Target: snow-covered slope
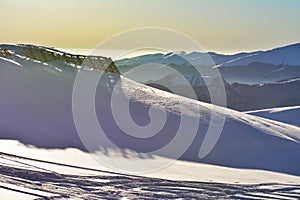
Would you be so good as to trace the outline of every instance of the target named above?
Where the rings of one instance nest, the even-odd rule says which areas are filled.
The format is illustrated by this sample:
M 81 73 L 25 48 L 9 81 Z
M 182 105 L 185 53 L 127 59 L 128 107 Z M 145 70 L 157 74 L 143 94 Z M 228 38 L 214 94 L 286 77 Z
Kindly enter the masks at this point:
M 265 118 L 274 120 L 289 124 L 293 125 L 298 126 L 300 127 L 300 106 L 292 106 L 288 107 L 284 107 L 274 108 L 260 110 L 250 111 L 245 113 L 251 114 L 257 116 L 263 117 Z
M 238 112 L 228 109 L 214 106 L 161 91 L 138 83 L 118 75 L 110 75 L 106 74 L 104 79 L 99 83 L 96 95 L 96 111 L 99 122 L 109 138 L 116 145 L 125 149 L 131 149 L 138 152 L 144 152 L 164 146 L 174 137 L 174 133 L 182 117 L 189 119 L 188 123 L 200 122 L 196 137 L 187 151 L 182 155 L 181 159 L 232 167 L 243 168 L 261 169 L 286 173 L 300 175 L 300 128 Z M 72 95 L 74 80 L 77 73 L 85 73 L 87 70 L 76 71 L 40 70 L 40 64 L 36 64 L 30 60 L 19 65 L 13 62 L 0 59 L 0 133 L 2 138 L 16 139 L 24 143 L 46 148 L 61 148 L 74 147 L 85 150 L 78 136 L 73 119 L 72 106 Z M 121 130 L 114 120 L 111 108 L 110 90 L 112 86 L 126 96 L 131 96 L 130 105 L 133 120 L 140 124 L 149 124 L 148 110 L 150 106 L 159 111 L 164 111 L 168 113 L 166 122 L 157 135 L 149 140 L 134 140 Z M 225 124 L 221 135 L 217 143 L 210 153 L 204 158 L 198 158 L 199 150 L 210 121 L 212 109 L 219 115 L 226 113 Z M 101 141 L 94 141 L 90 149 L 99 150 L 99 146 L 105 149 L 116 147 Z M 177 144 L 174 149 L 161 155 L 171 157 L 173 152 L 181 145 Z M 187 130 L 184 138 L 190 138 L 194 130 Z M 93 71 L 89 71 L 88 75 L 92 76 Z M 216 125 L 222 121 L 215 121 Z M 115 81 L 119 83 L 114 85 Z
M 0 140 L 0 196 L 8 200 L 20 199 L 25 200 L 42 199 L 40 200 L 53 199 L 61 200 L 72 199 L 137 199 L 172 199 L 177 198 L 194 199 L 297 199 L 300 194 L 300 177 L 283 174 L 258 170 L 237 169 L 206 164 L 188 162 L 184 161 L 177 161 L 170 166 L 150 174 L 140 174 L 141 176 L 135 176 L 127 174 L 117 173 L 99 163 L 88 154 L 77 149 L 56 149 L 52 150 L 46 149 L 41 149 L 25 146 L 16 141 L 4 140 Z M 155 156 L 155 161 L 158 162 L 167 159 L 161 157 Z M 121 159 L 115 156 L 114 159 Z

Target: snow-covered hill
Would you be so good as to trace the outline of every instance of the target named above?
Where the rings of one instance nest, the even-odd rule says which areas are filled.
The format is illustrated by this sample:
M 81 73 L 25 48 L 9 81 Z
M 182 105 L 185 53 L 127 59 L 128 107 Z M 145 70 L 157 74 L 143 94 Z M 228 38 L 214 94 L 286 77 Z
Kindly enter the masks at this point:
M 251 114 L 257 116 L 263 117 L 265 118 L 274 120 L 289 124 L 293 125 L 298 126 L 300 127 L 300 117 L 299 119 L 300 113 L 300 106 L 292 106 L 288 107 L 284 107 L 274 108 L 260 110 L 250 111 L 245 113 Z
M 96 94 L 96 109 L 99 121 L 111 140 L 119 147 L 131 149 L 140 152 L 166 145 L 172 138 L 177 125 L 183 117 L 191 120 L 187 123 L 199 123 L 199 128 L 195 139 L 188 150 L 184 153 L 181 159 L 233 167 L 262 169 L 300 175 L 300 159 L 300 128 L 273 121 L 263 119 L 228 109 L 218 107 L 164 92 L 135 82 L 118 75 L 108 75 L 99 84 Z M 73 120 L 72 105 L 72 94 L 74 81 L 77 71 L 53 71 L 39 70 L 45 66 L 31 61 L 23 62 L 21 66 L 11 61 L 1 59 L 0 77 L 0 98 L 1 138 L 17 139 L 24 143 L 46 148 L 58 148 L 75 147 L 85 150 L 77 134 Z M 131 96 L 132 117 L 140 124 L 149 124 L 148 111 L 150 106 L 168 113 L 168 118 L 158 135 L 149 141 L 139 140 L 133 140 L 118 127 L 113 117 L 111 108 L 110 89 L 115 84 L 109 84 L 107 89 L 107 82 L 114 83 L 119 81 L 115 87 L 125 95 Z M 212 109 L 219 115 L 226 113 L 225 124 L 221 136 L 213 150 L 205 158 L 199 159 L 198 154 L 210 121 Z M 99 149 L 99 145 L 108 148 L 112 148 L 106 143 L 96 141 L 91 149 Z M 185 132 L 186 139 L 192 136 L 193 130 Z M 174 156 L 172 151 L 165 154 L 170 157 Z M 84 73 L 88 70 L 82 70 L 77 73 Z
M 85 93 L 78 96 L 82 106 L 78 107 L 82 116 L 74 116 L 74 96 L 73 92 L 76 75 L 83 75 L 87 77 L 86 82 L 76 83 L 78 87 L 83 87 L 90 82 L 98 70 L 105 70 L 104 64 L 96 68 L 88 66 L 83 68 L 72 66 L 59 60 L 52 62 L 39 62 L 5 46 L 10 55 L 0 58 L 0 138 L 17 140 L 24 144 L 36 146 L 22 147 L 13 144 L 13 151 L 1 145 L 1 190 L 9 190 L 21 193 L 27 187 L 27 194 L 46 199 L 46 195 L 56 199 L 70 198 L 91 199 L 100 196 L 143 198 L 169 198 L 173 197 L 200 198 L 264 198 L 262 191 L 268 193 L 267 197 L 274 195 L 278 198 L 285 197 L 293 198 L 299 194 L 298 176 L 300 175 L 300 128 L 282 123 L 193 100 L 152 88 L 128 79 L 116 73 L 105 73 L 96 87 L 95 98 L 90 99 Z M 193 141 L 179 160 L 193 161 L 193 163 L 178 161 L 180 164 L 158 172 L 155 177 L 167 178 L 168 174 L 176 174 L 182 169 L 188 173 L 184 180 L 193 175 L 187 172 L 199 168 L 207 175 L 205 181 L 210 178 L 222 182 L 217 174 L 229 173 L 233 181 L 244 175 L 259 176 L 266 178 L 264 182 L 279 181 L 279 179 L 292 180 L 293 184 L 287 185 L 277 184 L 280 189 L 279 194 L 268 188 L 261 189 L 262 185 L 253 185 L 247 186 L 222 184 L 212 185 L 208 183 L 184 182 L 137 177 L 109 172 L 94 175 L 90 169 L 80 175 L 74 175 L 73 167 L 62 165 L 62 160 L 69 159 L 69 163 L 76 163 L 75 168 L 86 161 L 87 156 L 80 157 L 82 154 L 95 156 L 102 161 L 117 163 L 122 170 L 129 173 L 149 171 L 162 163 L 168 163 L 170 159 L 177 158 L 178 149 L 185 149 L 185 141 Z M 160 124 L 162 120 L 161 116 L 165 113 L 166 121 L 156 135 L 146 139 L 140 139 L 149 136 L 147 131 L 138 132 L 139 139 L 131 137 L 115 120 L 114 109 L 118 111 L 121 116 L 129 110 L 131 119 L 141 126 L 156 123 Z M 97 119 L 107 138 L 90 138 L 88 136 L 95 133 L 91 126 L 92 118 L 84 113 L 86 107 L 95 109 Z M 217 127 L 223 123 L 221 115 L 225 113 L 225 123 L 219 139 L 215 132 L 207 134 L 208 126 Z M 206 156 L 199 157 L 200 148 L 211 143 L 206 140 L 217 142 Z M 131 98 L 126 108 L 122 102 L 111 102 L 114 91 L 121 98 Z M 73 117 L 84 124 L 84 137 L 88 138 L 88 143 L 78 135 L 78 127 Z M 181 135 L 175 135 L 181 122 L 187 125 Z M 167 151 L 152 152 L 172 143 Z M 68 172 L 57 171 L 58 168 L 65 168 Z M 42 162 L 50 157 L 52 163 Z M 22 50 L 23 46 L 11 46 Z M 284 194 L 286 190 L 291 191 L 290 195 Z M 28 159 L 28 157 L 38 158 L 39 160 Z M 67 148 L 77 148 L 69 152 Z M 209 175 L 212 169 L 217 172 Z M 95 99 L 95 105 L 89 106 Z M 215 117 L 211 122 L 213 112 Z M 244 178 L 244 183 L 250 180 Z M 116 151 L 118 158 L 114 157 Z M 200 126 L 195 129 L 195 124 Z M 261 182 L 263 178 L 256 181 Z

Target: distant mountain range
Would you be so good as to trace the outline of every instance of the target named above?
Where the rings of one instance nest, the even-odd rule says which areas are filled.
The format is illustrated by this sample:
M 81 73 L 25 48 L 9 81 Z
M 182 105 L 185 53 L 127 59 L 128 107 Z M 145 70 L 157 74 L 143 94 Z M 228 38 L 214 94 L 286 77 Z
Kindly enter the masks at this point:
M 229 83 L 233 83 L 236 82 L 246 84 L 255 84 L 274 83 L 285 79 L 289 79 L 297 77 L 300 75 L 300 43 L 292 45 L 281 47 L 266 51 L 259 51 L 247 53 L 240 53 L 232 55 L 225 55 L 212 52 L 205 53 L 199 52 L 186 53 L 184 52 L 174 52 L 166 54 L 151 54 L 130 58 L 123 59 L 115 61 L 116 64 L 120 71 L 131 78 L 141 82 L 146 82 L 153 79 L 155 76 L 159 79 L 168 74 L 162 65 L 168 66 L 176 70 L 184 76 L 188 76 L 197 74 L 197 72 L 191 64 L 205 72 L 209 68 L 214 68 L 219 70 L 224 80 Z M 147 64 L 150 69 L 153 64 L 153 70 L 149 69 L 147 72 L 147 76 L 134 70 L 135 67 Z M 157 77 L 157 69 L 160 69 L 160 77 Z
M 227 107 L 242 111 L 285 106 L 300 105 L 300 95 L 299 91 L 300 85 L 300 43 L 295 44 L 266 51 L 261 51 L 246 53 L 240 53 L 232 55 L 224 55 L 211 52 L 206 53 L 198 52 L 187 53 L 183 52 L 176 52 L 165 54 L 152 54 L 119 60 L 115 61 L 117 67 L 124 75 L 132 79 L 163 90 L 172 92 L 167 86 L 176 87 L 176 94 L 189 97 L 187 93 L 189 85 L 193 87 L 199 101 L 210 102 L 210 96 L 207 88 L 207 84 L 212 84 L 216 78 L 204 73 L 209 70 L 218 70 L 221 75 L 224 83 L 227 96 Z M 194 65 L 201 71 L 201 75 L 195 70 Z M 170 69 L 176 70 L 180 74 L 171 72 Z M 140 65 L 143 68 L 139 69 Z M 190 60 L 194 66 L 192 66 Z

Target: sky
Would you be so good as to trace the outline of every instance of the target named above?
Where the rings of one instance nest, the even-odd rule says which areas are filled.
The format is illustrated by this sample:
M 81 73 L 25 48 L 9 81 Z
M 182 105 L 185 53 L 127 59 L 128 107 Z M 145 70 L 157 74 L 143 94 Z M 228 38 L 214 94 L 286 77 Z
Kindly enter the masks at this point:
M 229 54 L 242 51 L 264 50 L 295 43 L 300 41 L 300 0 L 208 0 L 89 0 L 0 0 L 0 43 L 27 43 L 50 46 L 61 48 L 91 49 L 115 34 L 132 29 L 144 27 L 158 27 L 176 30 L 193 38 L 206 50 Z M 117 44 L 110 47 L 112 49 L 118 48 Z M 126 42 L 135 43 L 131 40 Z

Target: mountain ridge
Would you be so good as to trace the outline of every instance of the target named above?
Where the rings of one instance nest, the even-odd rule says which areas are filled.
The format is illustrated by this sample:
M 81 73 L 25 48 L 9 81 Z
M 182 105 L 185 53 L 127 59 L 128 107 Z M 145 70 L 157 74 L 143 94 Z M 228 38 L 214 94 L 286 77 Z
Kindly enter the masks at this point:
M 290 51 L 296 51 L 300 54 L 300 43 L 293 43 L 295 44 L 291 44 L 284 46 L 272 48 L 273 49 L 263 51 L 263 50 L 258 51 L 244 52 L 240 52 L 233 54 L 223 54 L 215 52 L 198 52 L 194 51 L 188 53 L 184 51 L 176 52 L 170 52 L 166 54 L 160 53 L 151 54 L 147 54 L 130 58 L 128 58 L 117 60 L 117 62 L 126 61 L 136 59 L 141 59 L 145 56 L 150 57 L 150 56 L 154 56 L 155 57 L 160 56 L 163 58 L 169 57 L 170 55 L 174 56 L 175 55 L 180 56 L 184 58 L 200 58 L 204 55 L 210 56 L 214 60 L 216 65 L 225 66 L 224 64 L 227 62 L 237 65 L 241 64 L 238 62 L 235 64 L 234 61 L 236 59 L 240 60 L 243 59 L 248 56 L 252 58 L 254 56 L 261 56 L 261 54 L 277 53 L 277 52 L 289 50 Z M 300 62 L 297 58 L 297 62 L 285 63 L 279 63 L 269 62 L 271 63 L 266 62 L 266 64 L 276 64 L 278 65 L 283 64 L 287 64 L 295 66 L 299 66 Z M 259 62 L 259 59 L 255 61 Z M 202 63 L 196 63 L 199 64 L 204 64 Z M 213 58 L 215 57 L 220 57 L 218 58 Z M 169 62 L 168 64 L 173 64 Z M 248 63 L 243 63 L 246 64 L 250 64 Z M 226 64 L 229 65 L 230 67 L 230 64 Z
M 201 71 L 201 76 L 205 76 L 206 71 L 211 69 L 218 70 L 225 81 L 229 83 L 254 84 L 259 84 L 274 83 L 286 79 L 290 79 L 295 77 L 295 74 L 300 74 L 300 42 L 286 46 L 280 47 L 265 51 L 243 52 L 231 55 L 227 55 L 211 52 L 206 53 L 200 52 L 190 52 L 192 53 L 181 52 L 177 53 L 171 52 L 167 54 L 149 54 L 126 59 L 116 60 L 115 63 L 121 73 L 130 78 L 140 82 L 146 82 L 151 80 L 146 77 L 142 81 L 143 74 L 139 73 L 135 73 L 135 67 L 144 66 L 147 70 L 147 76 L 150 77 L 160 76 L 158 79 L 166 75 L 166 68 L 169 67 L 177 71 L 184 76 L 189 76 L 197 74 Z M 160 69 L 160 73 L 158 74 L 154 72 Z M 151 68 L 153 68 L 151 73 Z
M 102 70 L 107 72 L 116 73 L 120 73 L 114 64 L 111 58 L 107 58 L 102 56 L 94 56 L 78 55 L 65 52 L 51 47 L 37 46 L 29 44 L 0 44 L 0 57 L 19 63 L 21 65 L 28 60 L 30 60 L 35 63 L 40 63 L 46 66 L 53 66 L 54 70 L 60 71 L 64 69 L 69 71 L 72 67 L 75 71 L 81 69 L 82 67 L 87 69 L 94 70 Z

